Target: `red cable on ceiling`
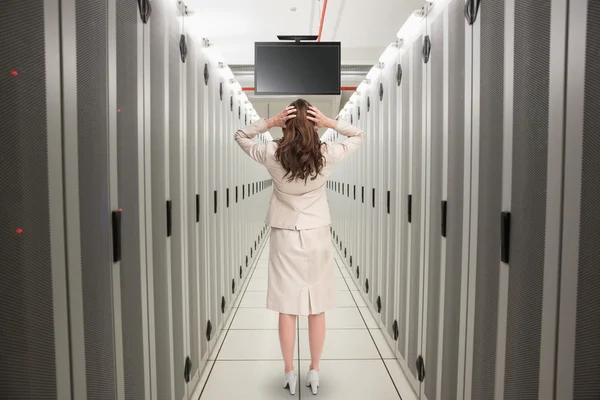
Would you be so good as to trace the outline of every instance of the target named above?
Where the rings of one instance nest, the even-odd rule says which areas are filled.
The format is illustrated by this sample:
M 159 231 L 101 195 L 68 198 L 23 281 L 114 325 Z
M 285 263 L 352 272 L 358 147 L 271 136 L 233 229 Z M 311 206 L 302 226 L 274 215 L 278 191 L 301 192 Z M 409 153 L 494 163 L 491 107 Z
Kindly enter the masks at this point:
M 327 5 L 328 0 L 324 0 L 323 9 L 322 11 L 320 23 L 318 37 L 317 41 L 320 42 L 321 40 L 322 32 L 324 21 Z
M 328 0 L 324 0 L 323 7 L 323 8 L 320 21 L 319 32 L 317 41 L 321 41 L 322 32 L 327 5 Z M 343 87 L 340 89 L 344 91 L 349 90 L 354 91 L 357 89 L 354 87 Z M 241 89 L 244 91 L 254 91 L 254 87 L 245 87 Z

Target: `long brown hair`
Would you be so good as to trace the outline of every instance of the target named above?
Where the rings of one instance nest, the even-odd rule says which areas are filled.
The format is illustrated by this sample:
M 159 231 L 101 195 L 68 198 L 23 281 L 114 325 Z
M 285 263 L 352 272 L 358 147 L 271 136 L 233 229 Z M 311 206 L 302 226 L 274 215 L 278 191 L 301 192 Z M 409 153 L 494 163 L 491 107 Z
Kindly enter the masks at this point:
M 289 104 L 296 109 L 296 117 L 287 121 L 283 130 L 284 134 L 283 138 L 277 141 L 278 147 L 275 153 L 275 159 L 280 162 L 286 173 L 285 177 L 291 182 L 297 179 L 307 181 L 308 179 L 315 180 L 321 172 L 325 164 L 325 158 L 321 150 L 324 143 L 321 142 L 317 131 L 313 122 L 306 118 L 308 109 L 311 105 L 305 100 L 299 99 Z

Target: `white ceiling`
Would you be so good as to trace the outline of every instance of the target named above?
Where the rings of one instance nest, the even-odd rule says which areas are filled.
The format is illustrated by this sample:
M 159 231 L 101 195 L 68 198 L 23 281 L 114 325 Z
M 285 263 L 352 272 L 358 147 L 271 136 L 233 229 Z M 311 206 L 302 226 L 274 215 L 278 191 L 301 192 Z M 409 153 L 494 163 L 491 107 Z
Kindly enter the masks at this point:
M 186 21 L 186 29 L 192 34 L 209 39 L 218 50 L 227 64 L 254 64 L 254 41 L 277 41 L 277 35 L 318 34 L 323 0 L 185 0 L 186 6 L 194 13 Z M 374 64 L 387 45 L 395 40 L 397 32 L 413 11 L 421 7 L 423 0 L 328 0 L 321 41 L 340 41 L 342 45 L 342 64 Z M 297 11 L 290 11 L 294 6 Z
M 318 34 L 324 0 L 183 0 L 191 13 L 186 20 L 186 31 L 191 35 L 209 40 L 226 64 L 254 65 L 254 43 L 258 41 L 277 41 L 277 35 L 295 35 Z M 321 41 L 341 41 L 342 51 L 342 64 L 374 65 L 390 43 L 395 41 L 397 32 L 412 13 L 423 5 L 424 0 L 328 0 L 325 15 Z M 258 115 L 267 118 L 274 115 L 293 101 L 294 96 L 256 96 L 250 90 L 247 95 Z M 328 116 L 335 117 L 350 97 L 351 92 L 342 92 L 341 96 L 310 96 L 305 98 Z M 342 76 L 342 86 L 356 87 L 364 79 L 365 75 L 347 76 Z M 235 76 L 242 87 L 253 87 L 253 74 Z M 281 130 L 276 128 L 269 131 L 275 139 L 281 136 Z

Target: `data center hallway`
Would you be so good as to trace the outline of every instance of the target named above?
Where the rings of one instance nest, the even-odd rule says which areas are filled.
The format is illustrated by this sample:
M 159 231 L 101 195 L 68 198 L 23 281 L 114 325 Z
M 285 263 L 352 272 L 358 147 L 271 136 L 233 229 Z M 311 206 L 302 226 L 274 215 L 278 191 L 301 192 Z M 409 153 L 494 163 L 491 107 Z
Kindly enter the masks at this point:
M 277 329 L 278 318 L 276 313 L 265 308 L 267 285 L 267 269 L 269 246 L 268 239 L 227 321 L 217 344 L 211 355 L 201 380 L 201 400 L 223 399 L 266 400 L 287 398 L 288 392 L 282 387 L 283 365 Z M 356 400 L 370 398 L 381 400 L 396 399 L 411 400 L 415 398 L 395 356 L 389 346 L 340 258 L 336 252 L 335 267 L 337 298 L 337 308 L 326 314 L 327 330 L 321 365 L 321 384 L 318 397 L 329 400 Z M 299 375 L 299 388 L 297 397 L 312 398 L 310 391 L 303 383 L 310 360 L 306 317 L 300 317 L 300 322 L 297 326 L 295 368 Z
M 0 400 L 274 400 L 300 397 L 326 400 L 600 400 L 600 0 L 284 0 L 3 0 L 0 6 Z M 310 363 L 307 316 L 298 318 L 295 367 L 299 380 L 295 397 L 285 389 L 277 313 L 267 309 L 268 271 L 281 308 L 297 315 L 304 284 L 317 286 L 309 308 L 317 310 L 336 292 L 336 307 L 327 312 L 319 391 L 315 397 L 303 383 Z M 270 241 L 271 235 L 298 233 L 303 253 L 297 254 L 294 241 Z M 286 165 L 305 171 L 287 184 Z M 320 122 L 307 117 L 307 102 L 321 112 Z M 296 121 L 287 120 L 292 103 L 299 110 Z M 267 267 L 270 246 L 277 268 Z M 329 261 L 334 249 L 335 288 Z M 316 167 L 325 177 L 306 178 Z

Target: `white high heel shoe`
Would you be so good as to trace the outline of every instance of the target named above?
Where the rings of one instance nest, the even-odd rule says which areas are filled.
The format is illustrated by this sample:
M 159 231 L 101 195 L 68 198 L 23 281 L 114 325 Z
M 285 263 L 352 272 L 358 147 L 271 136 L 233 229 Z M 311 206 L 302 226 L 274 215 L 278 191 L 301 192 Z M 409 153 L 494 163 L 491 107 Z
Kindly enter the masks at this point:
M 310 370 L 307 375 L 306 378 L 306 385 L 307 387 L 311 387 L 312 393 L 314 395 L 316 395 L 318 391 L 319 385 L 319 372 L 315 370 Z
M 291 395 L 295 395 L 296 391 L 297 384 L 298 378 L 294 370 L 292 370 L 285 375 L 284 388 L 289 389 L 289 391 Z

